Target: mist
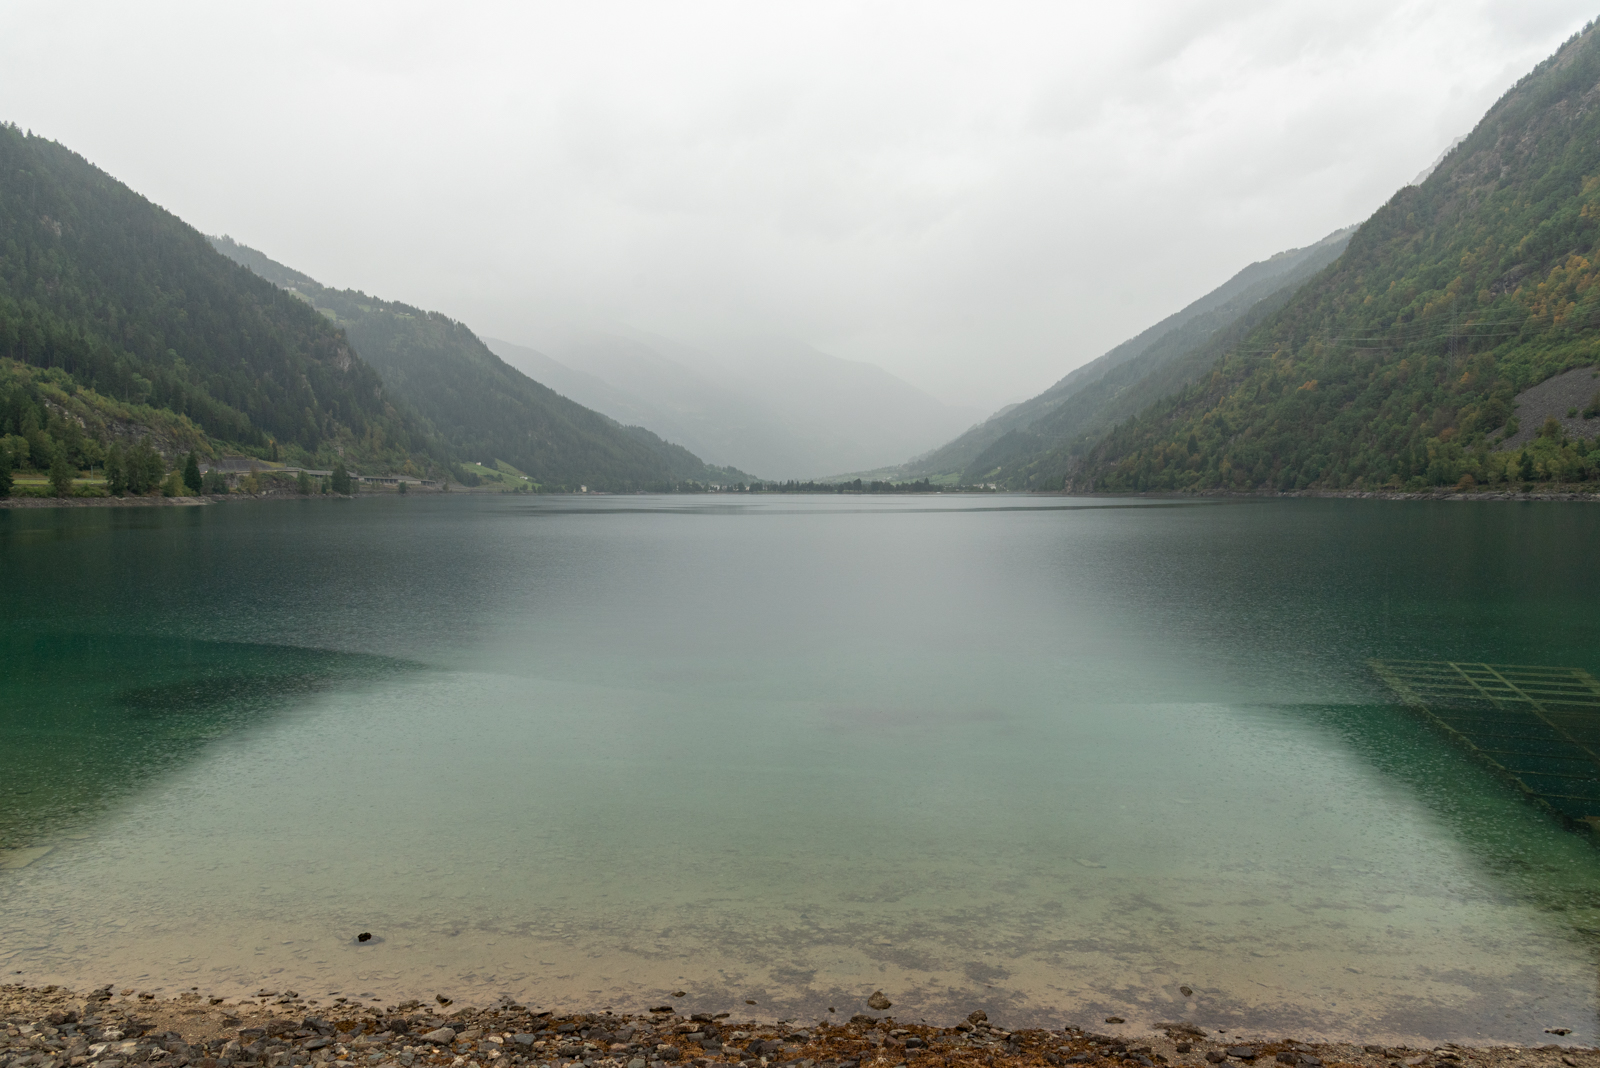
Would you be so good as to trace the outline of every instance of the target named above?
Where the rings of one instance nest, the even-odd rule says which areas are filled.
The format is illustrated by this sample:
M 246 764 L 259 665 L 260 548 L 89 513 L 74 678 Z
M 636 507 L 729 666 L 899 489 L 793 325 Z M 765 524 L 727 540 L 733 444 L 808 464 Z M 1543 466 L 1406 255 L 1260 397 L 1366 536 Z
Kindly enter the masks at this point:
M 758 371 L 785 344 L 879 367 L 963 414 L 1022 399 L 1257 260 L 1362 220 L 1472 125 L 1494 99 L 1593 14 L 1580 2 L 1378 3 L 1144 2 L 1115 5 L 1001 4 L 384 5 L 8 4 L 0 44 L 1 117 L 59 140 L 208 233 L 226 233 L 324 281 L 440 310 L 513 345 L 566 331 L 645 332 Z

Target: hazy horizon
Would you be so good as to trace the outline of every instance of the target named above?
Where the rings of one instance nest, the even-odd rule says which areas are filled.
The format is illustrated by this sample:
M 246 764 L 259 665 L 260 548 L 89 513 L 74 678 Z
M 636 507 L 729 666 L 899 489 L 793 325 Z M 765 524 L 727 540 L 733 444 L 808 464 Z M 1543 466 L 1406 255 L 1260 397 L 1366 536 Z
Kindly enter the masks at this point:
M 227 234 L 321 280 L 446 312 L 482 334 L 524 344 L 546 323 L 643 332 L 753 363 L 738 338 L 773 337 L 879 367 L 948 404 L 990 411 L 1029 396 L 1258 260 L 1365 219 L 1593 13 L 1575 2 L 1279 5 L 1225 0 L 1207 4 L 1139 3 L 1087 14 L 1047 5 L 752 8 L 730 5 L 479 6 L 441 16 L 421 7 L 288 5 L 258 12 L 181 6 L 11 4 L 0 48 L 4 119 L 59 141 L 205 232 Z

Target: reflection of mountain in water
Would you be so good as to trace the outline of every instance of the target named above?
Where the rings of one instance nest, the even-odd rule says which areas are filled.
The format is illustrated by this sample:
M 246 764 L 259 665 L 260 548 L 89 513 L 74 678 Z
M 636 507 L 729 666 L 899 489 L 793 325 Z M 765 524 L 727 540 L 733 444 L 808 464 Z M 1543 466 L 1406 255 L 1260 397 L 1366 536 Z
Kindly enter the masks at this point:
M 194 757 L 209 741 L 257 724 L 296 701 L 343 685 L 389 676 L 414 665 L 383 657 L 284 646 L 200 641 L 166 637 L 53 634 L 0 638 L 6 668 L 0 679 L 0 849 L 36 847 L 120 797 Z

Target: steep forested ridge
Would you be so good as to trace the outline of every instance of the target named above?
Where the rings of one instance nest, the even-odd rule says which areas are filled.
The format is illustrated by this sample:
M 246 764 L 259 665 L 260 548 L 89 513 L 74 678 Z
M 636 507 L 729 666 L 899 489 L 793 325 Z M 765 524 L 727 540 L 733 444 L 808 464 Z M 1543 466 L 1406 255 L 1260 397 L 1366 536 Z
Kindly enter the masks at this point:
M 963 483 L 995 482 L 1014 489 L 1061 484 L 1065 460 L 1098 441 L 1111 426 L 1205 373 L 1221 353 L 1279 308 L 1310 278 L 1340 255 L 1354 229 L 1340 230 L 1309 247 L 1289 250 L 1245 267 L 1220 287 L 1072 373 L 1045 392 L 998 415 L 908 470 L 920 473 L 930 464 L 958 462 Z
M 64 372 L 51 388 L 108 399 L 125 411 L 162 410 L 187 420 L 214 441 L 267 457 L 280 449 L 307 459 L 348 455 L 389 460 L 436 451 L 431 433 L 415 415 L 386 397 L 380 376 L 357 356 L 340 330 L 314 311 L 216 252 L 202 234 L 60 145 L 6 124 L 0 127 L 0 357 L 18 365 Z M 0 405 L 16 412 L 43 404 L 36 377 L 18 368 L 3 377 L 17 399 Z M 21 426 L 4 426 L 0 433 L 21 434 Z
M 709 467 L 686 449 L 666 442 L 644 428 L 623 426 L 560 395 L 506 364 L 463 324 L 441 314 L 373 297 L 355 290 L 334 290 L 227 237 L 211 239 L 218 250 L 271 282 L 292 291 L 342 327 L 356 351 L 379 372 L 393 392 L 423 414 L 461 459 L 484 462 L 503 460 L 548 488 L 579 486 L 620 490 L 669 488 L 682 482 L 741 482 L 751 477 L 735 470 Z
M 1592 25 L 1518 83 L 1420 186 L 1404 188 L 1359 229 L 1341 258 L 1224 354 L 1207 375 L 1116 428 L 1079 466 L 1063 464 L 1067 486 L 1108 490 L 1421 486 L 1594 477 L 1600 448 L 1553 425 L 1522 450 L 1496 449 L 1510 434 L 1514 395 L 1562 370 L 1594 364 L 1600 352 L 1600 42 Z

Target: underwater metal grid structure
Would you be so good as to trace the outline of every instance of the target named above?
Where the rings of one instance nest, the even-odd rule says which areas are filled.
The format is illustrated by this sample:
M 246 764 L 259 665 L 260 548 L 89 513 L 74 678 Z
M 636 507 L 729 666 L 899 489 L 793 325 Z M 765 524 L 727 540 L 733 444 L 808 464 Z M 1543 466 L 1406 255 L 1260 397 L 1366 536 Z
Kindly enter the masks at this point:
M 1532 800 L 1558 814 L 1567 824 L 1600 833 L 1600 682 L 1582 669 L 1442 661 L 1372 661 L 1370 666 L 1405 702 L 1497 771 Z

